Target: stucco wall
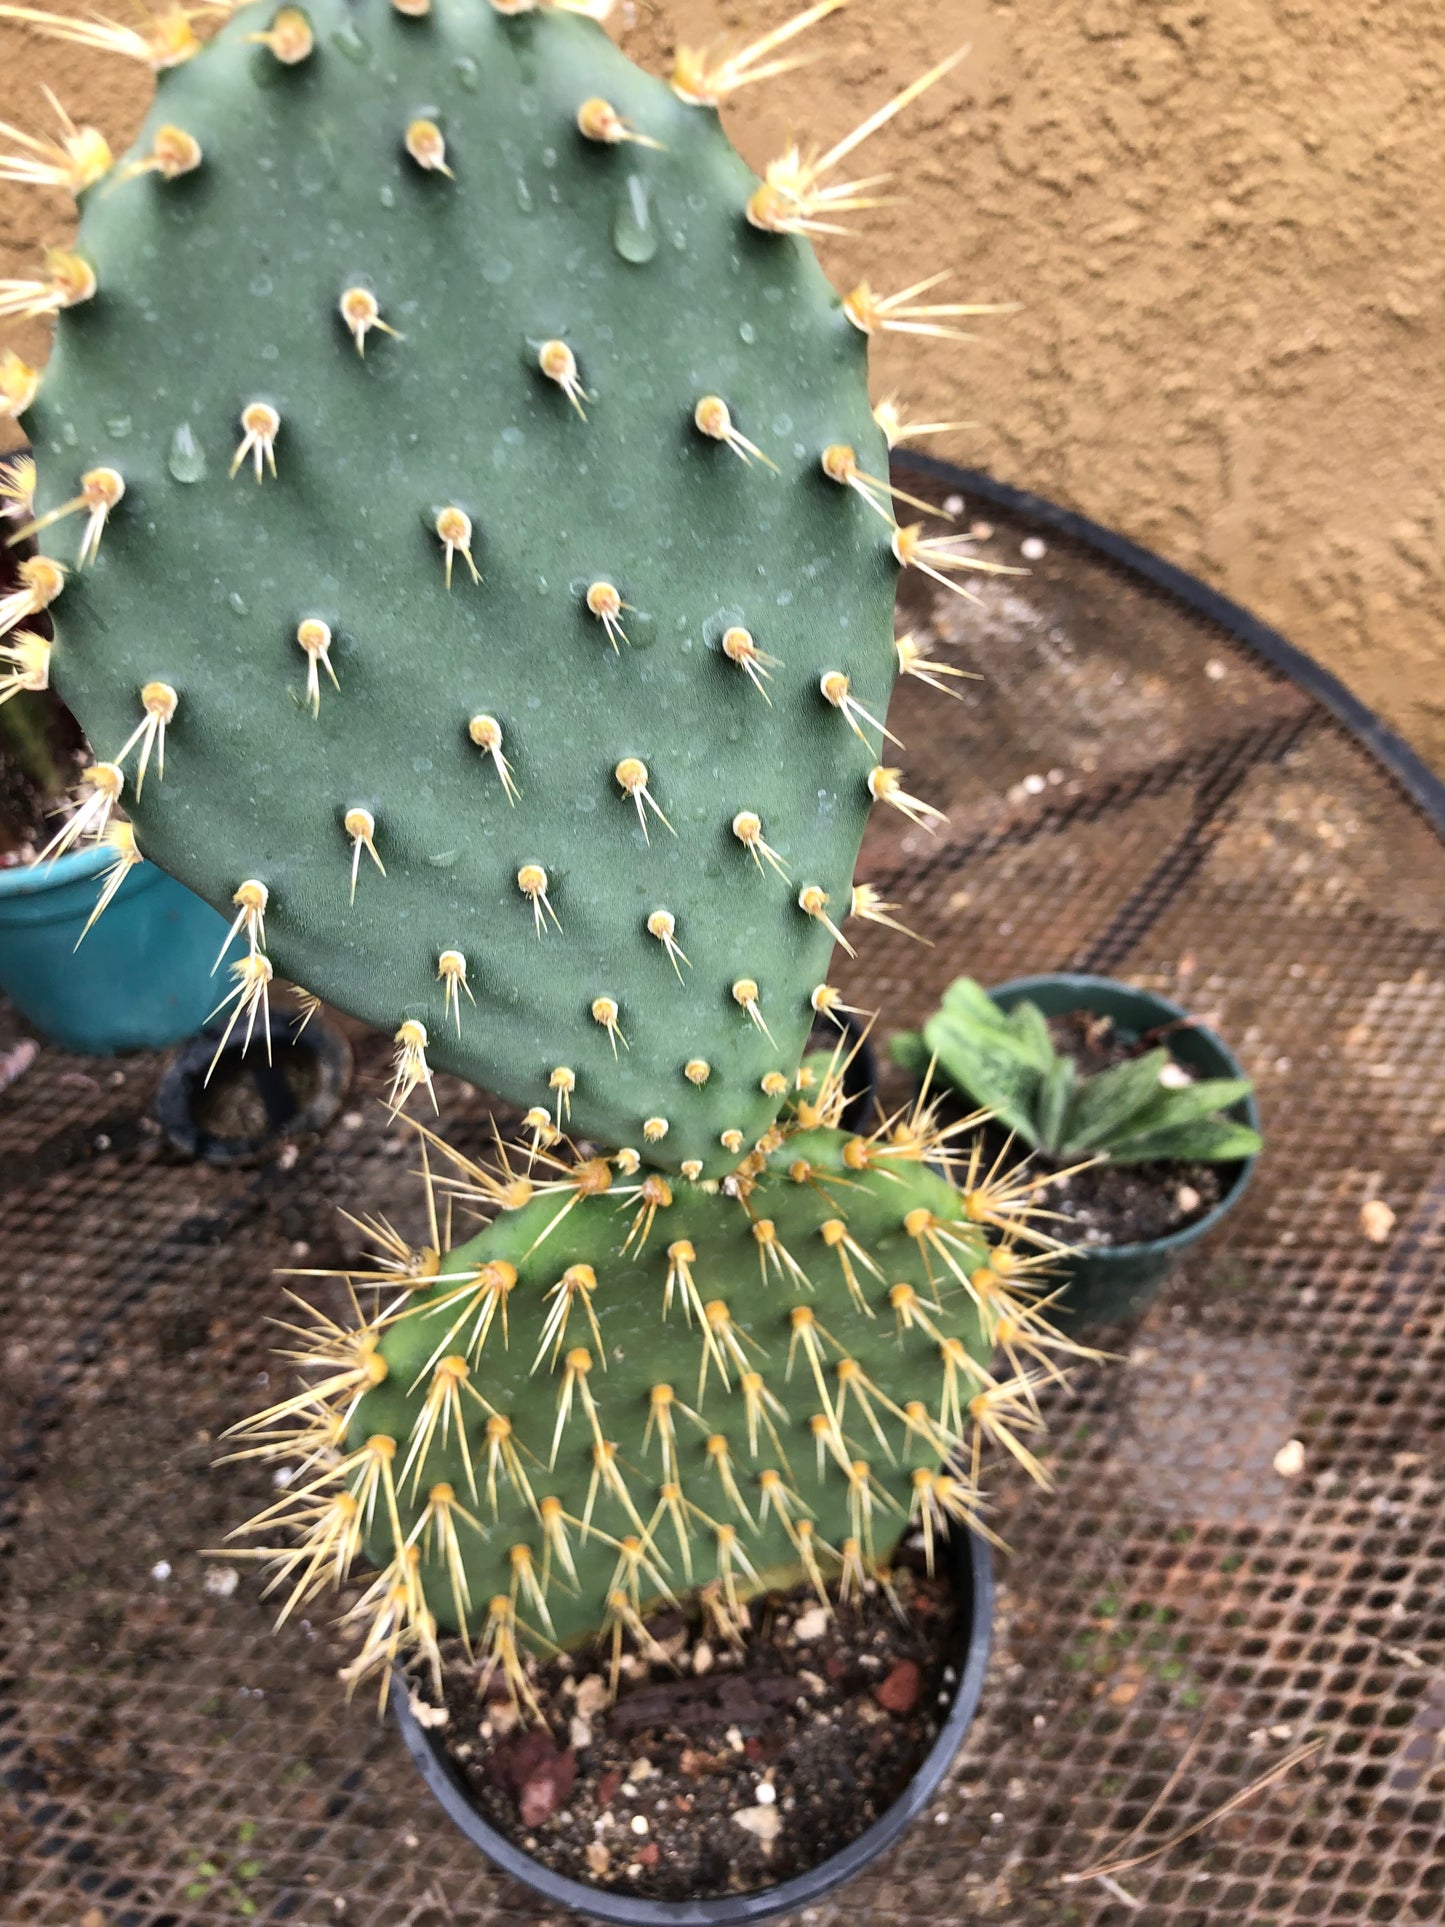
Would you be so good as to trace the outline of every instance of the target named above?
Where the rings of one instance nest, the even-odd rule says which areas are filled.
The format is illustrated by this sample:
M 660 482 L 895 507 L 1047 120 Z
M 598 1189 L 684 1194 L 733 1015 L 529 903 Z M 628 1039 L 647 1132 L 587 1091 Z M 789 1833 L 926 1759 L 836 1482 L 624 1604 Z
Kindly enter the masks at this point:
M 729 119 L 742 149 L 758 165 L 793 132 L 831 139 L 923 67 L 967 40 L 974 50 L 963 68 L 869 150 L 869 167 L 896 167 L 904 205 L 855 218 L 852 235 L 825 250 L 840 285 L 865 275 L 885 291 L 947 266 L 962 298 L 1021 301 L 1022 313 L 980 324 L 983 345 L 885 343 L 878 355 L 877 393 L 897 387 L 927 416 L 976 421 L 938 449 L 1060 498 L 1162 550 L 1252 606 L 1334 669 L 1445 770 L 1445 328 L 1445 194 L 1439 166 L 1445 79 L 1445 6 L 1414 0 L 857 0 L 814 34 L 828 59 L 738 102 Z M 92 59 L 0 27 L 0 114 L 32 124 L 40 101 L 16 75 L 45 74 L 75 113 L 125 140 L 144 105 L 148 77 Z M 790 5 L 662 0 L 625 10 L 624 39 L 638 57 L 657 65 L 676 33 L 703 40 L 728 25 L 776 23 Z M 0 187 L 0 274 L 27 271 L 36 241 L 64 231 L 64 202 Z M 7 329 L 21 352 L 42 353 L 40 330 Z

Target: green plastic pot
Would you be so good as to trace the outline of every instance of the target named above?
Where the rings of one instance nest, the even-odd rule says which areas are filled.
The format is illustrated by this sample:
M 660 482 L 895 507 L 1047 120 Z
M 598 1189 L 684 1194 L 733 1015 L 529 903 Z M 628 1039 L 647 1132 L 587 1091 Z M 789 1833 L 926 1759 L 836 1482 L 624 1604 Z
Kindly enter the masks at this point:
M 76 944 L 93 909 L 112 853 L 100 847 L 66 855 L 47 866 L 0 870 L 0 987 L 37 1031 L 67 1050 L 91 1055 L 167 1047 L 198 1032 L 230 984 L 225 969 L 210 975 L 229 928 L 216 911 L 150 861 L 135 865 L 78 949 Z
M 1253 1158 L 1220 1167 L 1224 1190 L 1211 1211 L 1178 1232 L 1148 1242 L 1080 1250 L 1061 1263 L 1056 1275 L 1063 1285 L 1049 1316 L 1070 1329 L 1123 1322 L 1141 1315 L 1157 1298 L 1175 1256 L 1210 1232 L 1241 1199 L 1257 1160 Z M 1187 1012 L 1169 1000 L 1107 978 L 1083 974 L 1053 974 L 1014 979 L 991 989 L 989 995 L 1004 1011 L 1029 1000 L 1048 1018 L 1080 1009 L 1111 1020 L 1126 1041 L 1165 1025 L 1183 1022 L 1167 1039 L 1172 1056 L 1202 1078 L 1242 1078 L 1245 1074 L 1234 1055 L 1214 1032 L 1189 1020 Z M 1238 1102 L 1228 1114 L 1258 1130 L 1259 1112 L 1252 1094 Z

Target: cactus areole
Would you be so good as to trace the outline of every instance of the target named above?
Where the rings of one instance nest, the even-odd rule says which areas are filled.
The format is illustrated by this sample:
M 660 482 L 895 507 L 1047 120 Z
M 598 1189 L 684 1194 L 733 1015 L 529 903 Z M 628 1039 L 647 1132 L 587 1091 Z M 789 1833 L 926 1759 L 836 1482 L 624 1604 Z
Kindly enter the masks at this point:
M 869 809 L 891 805 L 932 833 L 940 816 L 885 759 L 887 699 L 900 669 L 948 695 L 959 672 L 891 629 L 900 566 L 955 588 L 960 570 L 993 566 L 895 519 L 886 450 L 907 430 L 897 404 L 869 405 L 867 345 L 882 330 L 946 336 L 975 307 L 829 287 L 811 243 L 875 197 L 854 150 L 955 63 L 925 74 L 826 152 L 793 146 L 758 179 L 731 148 L 715 109 L 734 90 L 793 64 L 792 41 L 842 2 L 822 0 L 741 51 L 679 54 L 669 83 L 643 75 L 602 33 L 603 0 L 314 0 L 305 8 L 238 10 L 203 47 L 179 7 L 135 28 L 0 4 L 0 16 L 154 68 L 156 104 L 128 156 L 62 114 L 58 140 L 7 129 L 0 178 L 73 191 L 80 230 L 35 279 L 0 282 L 0 315 L 55 319 L 45 375 L 0 351 L 0 409 L 25 423 L 36 458 L 6 471 L 0 510 L 38 543 L 0 607 L 0 699 L 53 682 L 84 724 L 96 757 L 50 853 L 104 839 L 120 867 L 153 858 L 225 913 L 243 950 L 221 1002 L 249 1039 L 279 975 L 385 1029 L 395 1042 L 392 1107 L 435 1105 L 434 1070 L 448 1068 L 524 1110 L 523 1138 L 474 1163 L 422 1130 L 430 1235 L 418 1250 L 375 1218 L 376 1253 L 345 1276 L 351 1323 L 303 1296 L 289 1326 L 316 1381 L 239 1426 L 240 1451 L 293 1465 L 284 1493 L 241 1533 L 287 1617 L 369 1557 L 377 1572 L 354 1607 L 357 1679 L 419 1649 L 439 1679 L 439 1631 L 460 1631 L 530 1704 L 526 1654 L 599 1636 L 648 1651 L 647 1607 L 698 1590 L 735 1634 L 746 1595 L 785 1578 L 846 1594 L 884 1566 L 901 1531 L 975 1521 L 982 1458 L 1003 1450 L 1038 1476 L 1036 1385 L 1072 1350 L 1043 1317 L 1035 1182 L 980 1167 L 926 1100 L 861 1137 L 842 1131 L 844 1049 L 822 1070 L 800 1061 L 812 1022 L 844 1011 L 826 970 L 846 918 L 907 928 L 852 871 Z M 455 1245 L 434 1178 L 447 1165 L 448 1194 L 492 1221 Z

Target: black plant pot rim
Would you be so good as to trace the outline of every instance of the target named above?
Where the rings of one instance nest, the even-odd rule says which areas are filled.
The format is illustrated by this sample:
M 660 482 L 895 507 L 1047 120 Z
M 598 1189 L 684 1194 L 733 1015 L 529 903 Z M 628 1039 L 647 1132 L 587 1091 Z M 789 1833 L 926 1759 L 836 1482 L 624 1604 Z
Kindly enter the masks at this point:
M 935 1795 L 951 1765 L 979 1704 L 989 1656 L 993 1610 L 992 1560 L 985 1540 L 961 1529 L 948 1540 L 954 1577 L 966 1583 L 971 1606 L 956 1624 L 958 1681 L 951 1706 L 935 1741 L 900 1797 L 865 1832 L 810 1870 L 771 1887 L 747 1893 L 676 1901 L 652 1900 L 571 1880 L 543 1866 L 483 1819 L 438 1733 L 421 1725 L 411 1707 L 408 1683 L 401 1672 L 394 1675 L 390 1700 L 403 1739 L 426 1784 L 449 1818 L 503 1873 L 529 1887 L 545 1901 L 620 1927 L 724 1927 L 761 1922 L 811 1905 L 860 1872 L 892 1846 Z
M 206 1028 L 180 1048 L 168 1066 L 157 1090 L 155 1114 L 172 1145 L 188 1157 L 216 1165 L 251 1164 L 276 1156 L 284 1141 L 324 1131 L 340 1109 L 352 1076 L 352 1051 L 344 1035 L 318 1015 L 306 1020 L 297 1012 L 275 1011 L 249 1040 L 239 1025 L 218 1053 L 218 1025 Z M 245 1068 L 257 1083 L 268 1117 L 262 1131 L 245 1137 L 224 1137 L 208 1131 L 196 1114 L 218 1054 L 221 1062 Z M 316 1087 L 307 1101 L 299 1106 L 284 1078 L 271 1064 L 270 1051 L 280 1047 L 310 1059 L 316 1070 Z
M 990 998 L 1006 995 L 1022 999 L 1039 986 L 1060 986 L 1079 996 L 1079 1009 L 1089 1009 L 1090 990 L 1105 989 L 1148 1001 L 1169 1021 L 1182 1023 L 1216 1049 L 1233 1078 L 1245 1078 L 1245 1072 L 1232 1051 L 1214 1029 L 1195 1021 L 1183 1007 L 1156 992 L 1141 990 L 1118 979 L 1093 974 L 1066 972 L 1038 972 L 988 987 Z M 1219 1167 L 1230 1174 L 1219 1198 L 1207 1213 L 1180 1229 L 1159 1238 L 1129 1243 L 1079 1247 L 1079 1255 L 1089 1258 L 1132 1260 L 1149 1254 L 1170 1253 L 1189 1246 L 1215 1227 L 1241 1199 L 1259 1162 L 1257 1154 Z M 1252 1092 L 1232 1108 L 1243 1113 L 1242 1120 L 1258 1132 L 1260 1119 L 1256 1100 Z

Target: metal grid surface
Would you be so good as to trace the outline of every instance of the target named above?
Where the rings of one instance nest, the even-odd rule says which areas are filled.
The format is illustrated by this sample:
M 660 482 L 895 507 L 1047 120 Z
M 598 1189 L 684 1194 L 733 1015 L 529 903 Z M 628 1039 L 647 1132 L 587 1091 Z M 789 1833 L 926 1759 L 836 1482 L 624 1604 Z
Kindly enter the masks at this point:
M 957 704 L 909 687 L 893 712 L 915 788 L 951 813 L 943 838 L 877 824 L 862 868 L 935 948 L 870 933 L 842 983 L 899 1025 L 919 1020 L 951 976 L 1086 966 L 1168 993 L 1219 1024 L 1258 1081 L 1270 1148 L 1243 1208 L 1183 1267 L 1115 1364 L 1085 1369 L 1053 1403 L 1055 1495 L 1004 1477 L 997 1486 L 1001 1592 L 995 1656 L 980 1716 L 935 1811 L 877 1869 L 809 1919 L 1111 1927 L 1441 1921 L 1445 1896 L 1445 851 L 1424 815 L 1318 703 L 1212 626 L 1068 540 L 971 501 L 964 515 L 993 525 L 989 552 L 1032 571 L 984 584 L 981 609 L 940 597 L 907 610 L 951 661 L 984 673 Z M 0 1671 L 0 1918 L 19 1927 L 218 1927 L 248 1920 L 409 1927 L 542 1920 L 526 1895 L 493 1876 L 431 1807 L 391 1731 L 341 1699 L 329 1626 L 317 1618 L 272 1635 L 251 1574 L 228 1594 L 211 1547 L 268 1489 L 251 1465 L 211 1466 L 218 1432 L 259 1400 L 278 1266 L 351 1252 L 336 1205 L 384 1211 L 420 1230 L 407 1156 L 378 1127 L 385 1049 L 361 1047 L 353 1105 L 324 1140 L 256 1171 L 199 1169 L 170 1154 L 148 1119 L 159 1063 L 74 1061 L 48 1048 L 0 1101 L 0 1438 L 19 1473 L 0 1521 L 5 1586 Z M 1192 1839 L 1108 1882 L 1063 1877 L 1201 1819 L 1312 1735 L 1324 1741 L 1312 1761 Z M 449 1134 L 479 1145 L 485 1113 L 475 1094 L 439 1079 Z M 1360 1205 L 1376 1199 L 1395 1213 L 1386 1242 L 1362 1235 Z M 1288 1439 L 1304 1446 L 1296 1477 L 1274 1469 Z M 0 1053 L 20 1033 L 0 1012 Z

